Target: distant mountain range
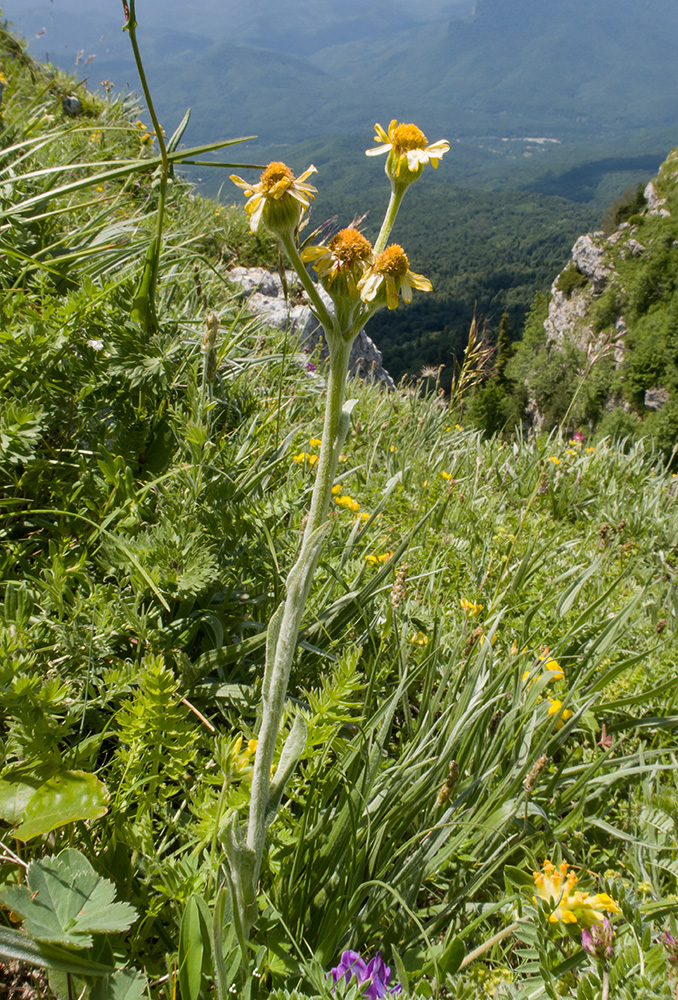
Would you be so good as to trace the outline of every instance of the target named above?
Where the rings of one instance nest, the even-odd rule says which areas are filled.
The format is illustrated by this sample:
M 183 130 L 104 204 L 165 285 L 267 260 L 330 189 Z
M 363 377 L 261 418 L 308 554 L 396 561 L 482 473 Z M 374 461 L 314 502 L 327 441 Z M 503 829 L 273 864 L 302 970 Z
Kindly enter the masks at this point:
M 256 5 L 217 0 L 147 0 L 138 3 L 139 37 L 152 87 L 165 120 L 179 119 L 187 105 L 193 109 L 189 141 L 200 141 L 231 134 L 258 134 L 266 144 L 369 129 L 375 120 L 416 120 L 432 137 L 517 136 L 553 137 L 568 141 L 610 139 L 638 130 L 678 129 L 678 60 L 674 57 L 678 30 L 677 0 L 424 0 L 415 5 L 404 0 L 342 0 L 341 5 L 321 4 L 316 0 L 262 1 Z M 112 0 L 5 1 L 2 9 L 31 40 L 32 51 L 70 68 L 80 48 L 83 71 L 94 84 L 107 77 L 118 86 L 138 86 L 127 38 L 122 33 L 122 9 Z

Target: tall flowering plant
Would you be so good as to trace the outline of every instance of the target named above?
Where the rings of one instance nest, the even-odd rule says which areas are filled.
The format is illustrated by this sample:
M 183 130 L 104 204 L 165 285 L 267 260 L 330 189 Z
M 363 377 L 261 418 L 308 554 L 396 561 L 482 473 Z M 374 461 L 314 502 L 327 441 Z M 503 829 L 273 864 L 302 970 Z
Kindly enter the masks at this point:
M 390 201 L 375 246 L 355 227 L 344 228 L 325 243 L 300 248 L 298 236 L 303 218 L 318 190 L 307 181 L 317 170 L 311 165 L 299 178 L 282 162 L 270 162 L 255 184 L 234 175 L 230 178 L 249 197 L 245 207 L 253 233 L 262 223 L 275 234 L 306 291 L 312 308 L 323 328 L 330 353 L 323 431 L 310 509 L 296 560 L 286 582 L 286 596 L 268 624 L 260 729 L 258 733 L 248 821 L 243 830 L 234 816 L 223 837 L 234 889 L 235 916 L 243 949 L 257 913 L 256 896 L 267 828 L 275 816 L 287 781 L 293 772 L 306 744 L 306 722 L 297 714 L 275 770 L 273 763 L 300 626 L 320 551 L 328 530 L 328 513 L 339 456 L 348 431 L 352 401 L 345 402 L 345 385 L 352 342 L 371 316 L 384 307 L 391 309 L 411 300 L 413 289 L 431 291 L 431 283 L 423 276 L 412 271 L 403 247 L 387 243 L 402 199 L 409 185 L 418 179 L 428 162 L 435 167 L 450 145 L 444 139 L 430 145 L 426 137 L 415 125 L 391 122 L 387 133 L 380 125 L 375 126 L 376 140 L 382 144 L 367 151 L 367 156 L 388 152 L 385 168 L 391 187 Z M 332 304 L 329 309 L 305 265 L 310 263 Z

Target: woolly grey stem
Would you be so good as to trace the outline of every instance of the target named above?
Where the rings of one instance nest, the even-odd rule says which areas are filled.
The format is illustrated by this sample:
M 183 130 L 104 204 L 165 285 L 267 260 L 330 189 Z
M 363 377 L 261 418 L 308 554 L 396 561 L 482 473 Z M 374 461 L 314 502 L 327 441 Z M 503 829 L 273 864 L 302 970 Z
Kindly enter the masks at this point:
M 225 846 L 236 889 L 236 896 L 243 935 L 246 939 L 256 916 L 256 891 L 268 826 L 277 807 L 285 784 L 302 752 L 305 741 L 305 726 L 295 724 L 272 783 L 271 772 L 278 734 L 283 716 L 290 672 L 297 645 L 300 626 L 320 550 L 328 529 L 327 516 L 338 459 L 348 428 L 348 412 L 342 411 L 351 343 L 328 332 L 330 362 L 322 441 L 310 511 L 298 557 L 287 579 L 285 601 L 271 619 L 267 647 L 267 661 L 263 689 L 263 714 L 257 741 L 248 820 L 245 842 L 240 844 L 236 830 L 232 828 Z

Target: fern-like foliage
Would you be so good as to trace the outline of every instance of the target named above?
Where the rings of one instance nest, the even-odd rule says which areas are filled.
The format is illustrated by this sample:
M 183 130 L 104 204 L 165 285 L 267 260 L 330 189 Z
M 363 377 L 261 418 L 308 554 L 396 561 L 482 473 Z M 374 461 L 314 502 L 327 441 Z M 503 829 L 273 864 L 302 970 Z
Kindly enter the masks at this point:
M 120 747 L 117 754 L 121 769 L 118 803 L 123 809 L 133 799 L 151 808 L 155 800 L 163 801 L 175 794 L 180 780 L 196 756 L 199 736 L 188 710 L 177 697 L 178 683 L 161 656 L 148 655 L 143 658 L 138 693 L 116 714 Z
M 326 746 L 341 736 L 342 728 L 354 723 L 359 713 L 358 696 L 364 686 L 364 679 L 358 669 L 361 652 L 360 647 L 355 646 L 343 651 L 330 674 L 322 678 L 319 688 L 303 691 L 301 697 L 307 701 L 309 708 L 307 719 L 308 733 L 306 747 L 302 760 L 308 760 L 314 757 L 319 746 Z M 344 736 L 351 736 L 349 730 L 345 730 Z

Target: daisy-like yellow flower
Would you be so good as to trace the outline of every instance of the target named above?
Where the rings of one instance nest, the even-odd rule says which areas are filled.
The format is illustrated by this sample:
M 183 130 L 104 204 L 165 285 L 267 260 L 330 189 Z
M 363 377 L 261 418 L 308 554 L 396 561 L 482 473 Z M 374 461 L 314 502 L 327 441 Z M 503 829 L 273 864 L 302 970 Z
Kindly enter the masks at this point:
M 400 295 L 407 304 L 412 301 L 412 288 L 428 291 L 432 290 L 431 282 L 422 275 L 416 274 L 409 270 L 409 261 L 402 248 L 394 243 L 377 256 L 358 283 L 362 300 L 367 303 L 373 301 L 384 288 L 388 309 L 397 309 Z
M 603 913 L 621 913 L 618 905 L 607 893 L 591 894 L 575 889 L 578 879 L 574 871 L 564 861 L 557 867 L 546 859 L 540 872 L 533 872 L 536 890 L 539 897 L 554 907 L 548 918 L 550 923 L 574 924 L 578 923 L 587 928 L 596 923 L 602 923 L 604 918 Z
M 273 231 L 293 231 L 299 223 L 301 216 L 315 196 L 317 189 L 304 181 L 318 170 L 312 165 L 297 179 L 290 168 L 282 162 L 272 161 L 261 174 L 259 183 L 252 185 L 236 175 L 230 175 L 230 179 L 245 192 L 249 199 L 245 206 L 252 232 L 257 232 L 261 219 Z
M 372 245 L 356 228 L 347 228 L 339 231 L 327 244 L 307 247 L 300 253 L 303 261 L 314 261 L 313 266 L 326 289 L 330 289 L 336 278 L 344 276 L 349 294 L 356 297 L 358 293 L 358 282 L 368 268 L 372 258 Z
M 379 123 L 375 124 L 375 141 L 381 144 L 366 151 L 366 155 L 372 156 L 389 153 L 386 171 L 392 179 L 409 181 L 417 178 L 426 164 L 430 162 L 436 170 L 441 157 L 450 149 L 449 141 L 441 140 L 429 145 L 426 135 L 415 125 L 403 123 L 398 124 L 397 120 L 392 120 L 387 133 Z

